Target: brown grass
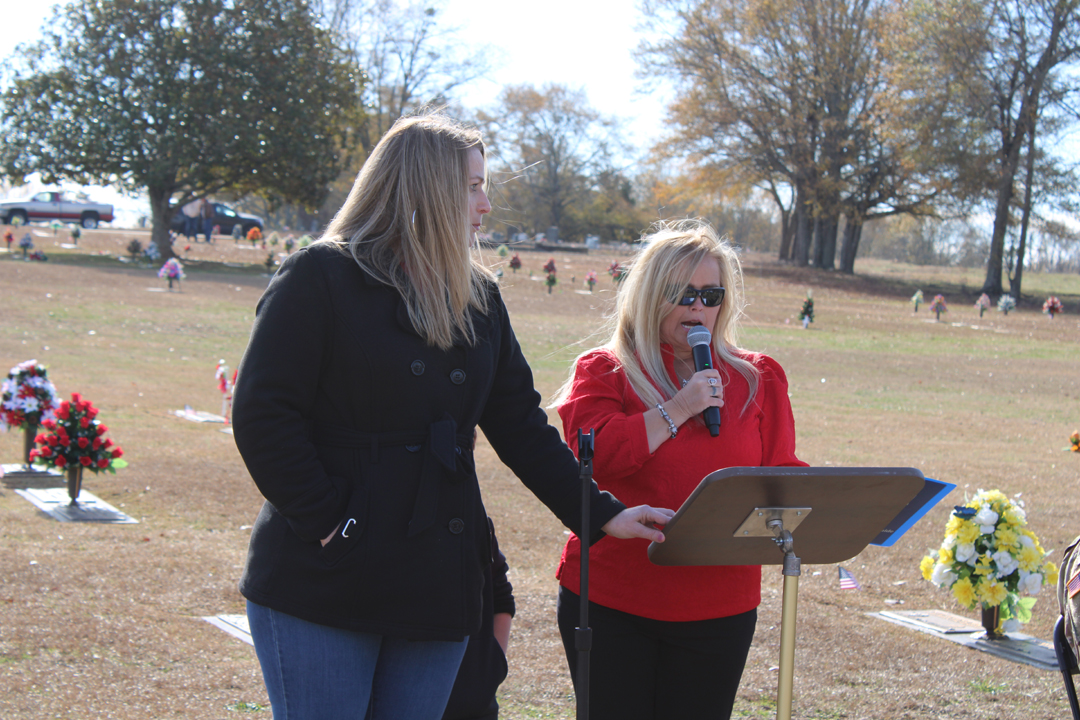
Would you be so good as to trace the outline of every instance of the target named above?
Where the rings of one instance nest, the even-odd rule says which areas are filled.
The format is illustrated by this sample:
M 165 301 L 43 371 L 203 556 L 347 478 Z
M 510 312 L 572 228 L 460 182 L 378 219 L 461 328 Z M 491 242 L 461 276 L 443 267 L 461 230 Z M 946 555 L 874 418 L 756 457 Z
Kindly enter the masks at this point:
M 64 251 L 48 230 L 36 229 L 49 263 L 27 263 L 0 255 L 3 296 L 0 370 L 32 357 L 43 361 L 62 395 L 78 391 L 94 402 L 131 465 L 115 475 L 88 476 L 85 488 L 140 520 L 139 525 L 62 524 L 42 515 L 9 488 L 0 488 L 3 535 L 0 548 L 0 718 L 227 718 L 262 705 L 253 717 L 270 717 L 253 649 L 197 618 L 243 608 L 235 583 L 244 559 L 248 529 L 261 502 L 228 435 L 169 415 L 184 404 L 216 412 L 221 401 L 212 376 L 219 357 L 235 368 L 244 347 L 255 303 L 267 280 L 261 268 L 222 265 L 261 263 L 266 253 L 223 242 L 214 247 L 192 243 L 193 266 L 178 293 L 150 292 L 165 286 L 152 269 L 115 261 L 134 233 L 85 232 L 78 251 Z M 807 718 L 1061 718 L 1069 714 L 1058 675 L 992 657 L 867 617 L 879 610 L 939 608 L 965 615 L 946 595 L 921 579 L 916 565 L 928 547 L 937 545 L 949 506 L 981 487 L 1024 494 L 1031 526 L 1047 547 L 1062 548 L 1079 532 L 1078 457 L 1061 451 L 1078 424 L 1076 361 L 1080 278 L 1027 275 L 1028 304 L 1006 317 L 992 310 L 981 320 L 972 306 L 982 274 L 860 261 L 856 278 L 790 268 L 747 257 L 747 292 L 752 303 L 742 344 L 774 355 L 788 372 L 802 458 L 814 465 L 908 465 L 960 487 L 892 549 L 870 548 L 845 564 L 863 584 L 863 591 L 839 591 L 834 566 L 806 566 L 801 580 L 794 713 Z M 511 673 L 501 693 L 505 718 L 573 717 L 572 692 L 554 622 L 555 568 L 565 531 L 481 444 L 477 465 L 488 506 L 511 564 L 518 605 L 510 653 Z M 504 278 L 504 293 L 541 391 L 550 396 L 565 377 L 571 358 L 590 344 L 612 295 L 606 255 L 555 254 L 561 282 L 550 296 L 538 279 L 548 255 L 521 253 L 525 268 Z M 735 715 L 770 718 L 774 713 L 781 579 L 778 567 L 766 568 L 759 624 Z M 1044 590 L 1026 633 L 1048 639 L 1057 610 L 1054 598 Z M 939 323 L 924 307 L 915 315 L 907 300 L 918 286 L 927 297 L 944 291 L 951 308 Z M 795 319 L 807 289 L 813 288 L 818 320 L 805 332 Z M 0 460 L 16 462 L 22 445 L 21 433 L 0 434 Z M 1069 312 L 1050 321 L 1037 307 L 1050 291 L 1060 295 Z M 601 273 L 596 294 L 579 293 L 587 269 Z

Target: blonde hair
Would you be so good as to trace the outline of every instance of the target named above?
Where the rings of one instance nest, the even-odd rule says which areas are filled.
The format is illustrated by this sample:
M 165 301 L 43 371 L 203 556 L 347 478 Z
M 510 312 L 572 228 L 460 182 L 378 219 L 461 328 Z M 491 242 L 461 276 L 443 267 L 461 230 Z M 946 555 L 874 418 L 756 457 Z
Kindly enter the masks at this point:
M 684 220 L 657 224 L 653 233 L 642 237 L 643 247 L 632 260 L 626 277 L 617 291 L 615 312 L 610 320 L 610 337 L 601 347 L 610 351 L 622 367 L 633 390 L 647 407 L 667 401 L 679 391 L 665 369 L 660 346 L 660 328 L 665 317 L 675 309 L 674 299 L 680 295 L 702 262 L 711 257 L 719 263 L 721 284 L 726 290 L 712 333 L 712 345 L 719 357 L 746 379 L 750 389 L 749 397 L 742 410 L 746 410 L 756 397 L 760 373 L 737 345 L 738 324 L 744 310 L 741 266 L 734 250 L 729 243 L 719 238 L 711 226 L 701 220 Z M 572 369 L 570 377 L 556 396 L 554 406 L 565 402 L 572 388 L 574 373 Z M 720 372 L 726 376 L 726 367 L 721 365 Z
M 459 340 L 474 345 L 477 339 L 471 310 L 487 313 L 490 273 L 470 250 L 468 153 L 473 147 L 485 154 L 481 134 L 437 113 L 400 118 L 376 145 L 360 171 L 346 201 L 327 228 L 321 242 L 333 243 L 350 253 L 361 268 L 376 279 L 395 288 L 404 299 L 413 328 L 430 344 L 446 351 Z

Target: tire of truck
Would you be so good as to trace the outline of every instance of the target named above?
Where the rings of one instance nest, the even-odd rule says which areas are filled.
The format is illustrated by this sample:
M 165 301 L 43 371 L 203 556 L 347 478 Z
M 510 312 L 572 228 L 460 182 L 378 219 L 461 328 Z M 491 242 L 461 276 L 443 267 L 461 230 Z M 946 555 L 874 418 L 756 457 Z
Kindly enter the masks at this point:
M 81 218 L 81 224 L 84 229 L 95 229 L 98 227 L 99 217 L 97 213 L 84 213 Z
M 20 219 L 20 224 L 24 226 L 28 224 L 28 218 L 27 213 L 23 210 L 14 210 L 9 212 L 5 219 L 5 224 L 12 225 L 17 217 Z

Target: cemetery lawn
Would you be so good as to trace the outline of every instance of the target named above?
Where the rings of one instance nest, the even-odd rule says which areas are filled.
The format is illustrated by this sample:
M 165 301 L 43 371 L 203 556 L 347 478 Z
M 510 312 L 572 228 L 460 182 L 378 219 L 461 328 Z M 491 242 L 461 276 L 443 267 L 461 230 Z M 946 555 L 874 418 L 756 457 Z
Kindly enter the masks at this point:
M 0 254 L 0 284 L 4 289 L 0 371 L 33 357 L 45 364 L 62 398 L 78 391 L 94 403 L 130 465 L 114 474 L 86 475 L 83 488 L 140 521 L 134 525 L 61 524 L 41 514 L 7 483 L 0 485 L 0 718 L 218 719 L 271 716 L 253 649 L 199 618 L 244 610 L 236 585 L 260 499 L 229 436 L 217 425 L 183 421 L 171 413 L 185 405 L 218 414 L 222 407 L 213 372 L 220 358 L 235 369 L 246 344 L 256 302 L 267 282 L 264 251 L 226 239 L 192 246 L 180 292 L 168 292 L 155 266 L 116 260 L 133 237 L 146 242 L 146 232 L 84 231 L 77 248 L 59 247 L 70 239 L 35 225 L 35 245 L 50 255 L 48 263 L 22 262 L 20 250 Z M 971 650 L 867 616 L 878 611 L 936 609 L 976 618 L 920 577 L 919 559 L 940 542 L 949 510 L 982 487 L 1023 496 L 1030 526 L 1057 563 L 1061 551 L 1080 531 L 1080 455 L 1066 452 L 1069 434 L 1080 426 L 1077 352 L 1080 348 L 1080 277 L 1025 272 L 1025 302 L 1007 316 L 973 309 L 983 271 L 909 266 L 861 259 L 854 277 L 777 265 L 770 257 L 745 257 L 748 316 L 740 344 L 776 357 L 788 373 L 800 457 L 814 466 L 904 466 L 959 487 L 892 548 L 870 548 L 842 565 L 854 573 L 863 590 L 839 590 L 836 566 L 804 565 L 800 584 L 793 715 L 804 718 L 1061 718 L 1070 715 L 1059 675 Z M 573 694 L 555 624 L 556 567 L 566 531 L 500 463 L 481 436 L 476 463 L 486 503 L 509 561 L 518 608 L 511 639 L 509 676 L 499 694 L 505 718 L 573 718 Z M 596 334 L 614 295 L 607 265 L 626 254 L 601 250 L 590 255 L 555 252 L 559 283 L 549 295 L 541 266 L 553 255 L 521 251 L 522 270 L 504 268 L 503 293 L 541 393 L 549 399 L 566 377 L 573 357 L 598 342 Z M 774 717 L 782 582 L 779 566 L 765 567 L 758 625 L 734 717 Z M 1058 611 L 1053 591 L 1045 588 L 1023 633 L 1048 640 Z M 938 322 L 924 304 L 915 314 L 909 299 L 916 289 L 945 296 L 950 310 Z M 18 463 L 24 437 L 21 431 L 0 433 L 0 462 Z M 813 289 L 816 319 L 806 331 L 796 319 L 808 289 Z M 1049 293 L 1061 298 L 1066 311 L 1052 320 L 1039 311 Z M 587 270 L 600 274 L 594 294 L 583 291 Z

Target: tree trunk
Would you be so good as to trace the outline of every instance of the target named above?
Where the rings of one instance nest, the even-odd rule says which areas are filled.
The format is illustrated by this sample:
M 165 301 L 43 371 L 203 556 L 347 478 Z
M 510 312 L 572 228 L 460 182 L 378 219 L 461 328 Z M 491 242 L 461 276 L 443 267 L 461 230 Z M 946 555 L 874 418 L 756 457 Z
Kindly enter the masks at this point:
M 805 190 L 801 188 L 797 191 L 795 214 L 795 238 L 793 258 L 798 266 L 805 267 L 809 264 L 809 258 L 812 235 L 812 218 L 808 206 Z
M 846 217 L 843 241 L 841 249 L 841 261 L 840 272 L 847 274 L 854 274 L 854 264 L 861 238 L 864 220 L 860 215 Z
M 160 262 L 163 263 L 174 256 L 170 240 L 170 225 L 174 209 L 170 206 L 171 192 L 160 188 L 150 187 L 148 191 L 151 207 L 152 221 L 150 242 L 155 243 L 160 254 Z
M 818 236 L 815 241 L 816 253 L 814 257 L 814 265 L 824 270 L 836 270 L 836 235 L 839 231 L 840 224 L 837 216 L 830 214 L 819 219 L 815 232 Z
M 1026 182 L 1020 236 L 1018 244 L 1015 273 L 1010 278 L 1010 293 L 1018 302 L 1020 298 L 1026 248 L 1026 242 L 1030 216 L 1031 212 L 1036 144 L 1035 140 L 1036 134 L 1036 122 L 1032 121 L 1029 128 L 1028 154 L 1026 172 Z

